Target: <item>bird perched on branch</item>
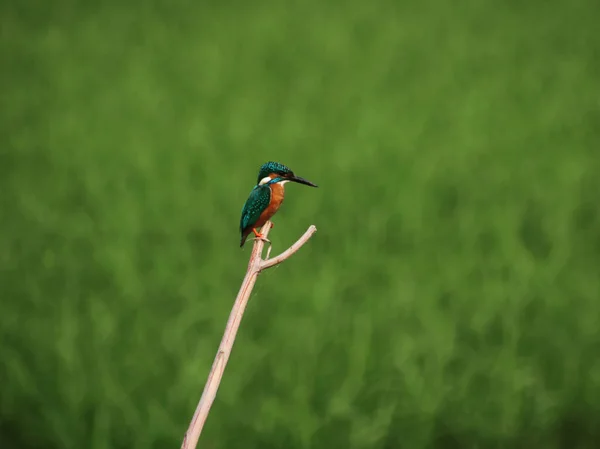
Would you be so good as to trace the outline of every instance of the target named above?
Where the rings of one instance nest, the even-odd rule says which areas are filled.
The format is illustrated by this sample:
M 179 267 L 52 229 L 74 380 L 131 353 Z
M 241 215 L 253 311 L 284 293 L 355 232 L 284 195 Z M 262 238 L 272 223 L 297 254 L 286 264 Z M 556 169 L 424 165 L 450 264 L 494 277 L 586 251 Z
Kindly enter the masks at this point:
M 282 164 L 275 162 L 267 162 L 260 168 L 256 185 L 251 192 L 242 210 L 240 225 L 241 240 L 240 246 L 242 248 L 249 234 L 253 232 L 258 239 L 264 239 L 262 235 L 256 229 L 263 226 L 277 211 L 283 202 L 284 196 L 284 184 L 290 181 L 314 187 L 318 186 L 303 178 L 296 176 L 289 168 Z

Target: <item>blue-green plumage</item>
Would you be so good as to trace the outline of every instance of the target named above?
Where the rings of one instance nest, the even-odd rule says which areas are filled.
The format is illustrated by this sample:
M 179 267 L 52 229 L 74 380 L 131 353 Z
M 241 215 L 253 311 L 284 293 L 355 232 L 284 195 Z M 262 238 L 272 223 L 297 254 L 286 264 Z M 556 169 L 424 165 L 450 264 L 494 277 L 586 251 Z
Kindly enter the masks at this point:
M 279 175 L 286 176 L 293 175 L 293 172 L 286 166 L 280 163 L 270 161 L 266 163 L 261 166 L 257 180 L 258 185 L 262 179 L 268 176 L 273 173 Z
M 318 186 L 303 178 L 296 176 L 289 168 L 282 164 L 270 161 L 264 164 L 260 168 L 256 186 L 254 187 L 242 209 L 242 213 L 240 223 L 240 231 L 241 235 L 240 248 L 244 245 L 248 235 L 253 231 L 258 238 L 261 238 L 261 234 L 255 229 L 262 227 L 278 209 L 282 202 L 284 195 L 283 184 L 289 181 L 314 187 Z
M 268 185 L 257 186 L 257 185 L 250 194 L 248 199 L 244 205 L 242 212 L 240 223 L 240 232 L 242 235 L 246 232 L 251 230 L 259 218 L 261 214 L 269 205 L 271 197 L 271 191 Z M 245 239 L 242 237 L 241 245 Z

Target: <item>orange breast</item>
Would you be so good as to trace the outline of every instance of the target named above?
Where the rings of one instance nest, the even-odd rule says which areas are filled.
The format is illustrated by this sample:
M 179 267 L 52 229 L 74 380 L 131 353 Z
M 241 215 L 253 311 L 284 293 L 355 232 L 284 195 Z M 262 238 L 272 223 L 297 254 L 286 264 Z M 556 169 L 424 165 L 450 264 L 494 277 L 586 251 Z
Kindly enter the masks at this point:
M 281 205 L 283 201 L 284 197 L 284 186 L 278 183 L 276 184 L 270 185 L 271 193 L 271 198 L 269 206 L 263 211 L 255 225 L 256 228 L 263 226 L 277 211 Z

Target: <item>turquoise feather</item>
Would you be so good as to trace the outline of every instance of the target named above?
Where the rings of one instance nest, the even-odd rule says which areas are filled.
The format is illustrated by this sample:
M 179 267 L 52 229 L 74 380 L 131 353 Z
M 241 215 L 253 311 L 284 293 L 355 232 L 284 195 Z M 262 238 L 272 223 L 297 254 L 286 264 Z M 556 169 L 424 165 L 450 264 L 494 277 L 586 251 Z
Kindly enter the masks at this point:
M 270 183 L 260 186 L 256 186 L 251 192 L 248 199 L 243 207 L 240 223 L 240 231 L 242 234 L 253 226 L 258 220 L 261 214 L 269 205 L 271 198 L 271 190 L 269 186 Z
M 272 173 L 275 173 L 279 175 L 293 175 L 293 172 L 286 166 L 280 163 L 271 161 L 266 163 L 261 166 L 257 180 L 257 185 L 264 178 L 268 176 Z
M 269 161 L 261 166 L 257 180 L 257 184 L 251 192 L 246 202 L 243 207 L 240 222 L 240 231 L 241 235 L 240 248 L 244 245 L 246 238 L 253 229 L 257 232 L 256 228 L 261 215 L 270 205 L 272 198 L 271 185 L 285 181 L 290 181 L 315 187 L 316 185 L 302 178 L 295 176 L 293 172 L 286 166 L 277 162 Z M 278 200 L 277 207 L 273 211 L 274 214 L 283 199 L 283 196 Z M 260 185 L 263 180 L 267 181 Z

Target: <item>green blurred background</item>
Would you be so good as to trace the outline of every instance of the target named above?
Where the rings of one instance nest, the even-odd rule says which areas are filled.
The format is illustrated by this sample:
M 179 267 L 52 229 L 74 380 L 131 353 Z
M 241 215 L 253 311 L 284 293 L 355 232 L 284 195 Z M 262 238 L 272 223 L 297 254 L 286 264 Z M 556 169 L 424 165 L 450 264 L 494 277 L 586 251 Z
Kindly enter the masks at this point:
M 0 228 L 0 445 L 4 449 L 157 449 L 178 447 L 195 408 L 246 267 L 252 245 L 239 249 L 238 217 L 263 161 L 277 160 L 320 186 L 318 190 L 290 184 L 271 236 L 276 253 L 286 248 L 312 223 L 319 232 L 295 257 L 260 276 L 199 448 L 412 448 L 593 448 L 600 442 L 600 43 L 598 1 L 317 1 L 146 1 L 4 0 L 1 5 Z

